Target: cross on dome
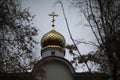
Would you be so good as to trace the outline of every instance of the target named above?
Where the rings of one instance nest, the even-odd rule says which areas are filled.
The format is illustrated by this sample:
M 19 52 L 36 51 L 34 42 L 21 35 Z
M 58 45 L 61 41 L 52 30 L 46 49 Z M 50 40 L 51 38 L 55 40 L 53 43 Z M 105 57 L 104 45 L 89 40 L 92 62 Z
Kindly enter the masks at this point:
M 49 16 L 52 16 L 53 20 L 51 21 L 52 23 L 52 27 L 54 27 L 55 17 L 59 16 L 54 12 L 53 11 L 50 15 L 49 13 Z

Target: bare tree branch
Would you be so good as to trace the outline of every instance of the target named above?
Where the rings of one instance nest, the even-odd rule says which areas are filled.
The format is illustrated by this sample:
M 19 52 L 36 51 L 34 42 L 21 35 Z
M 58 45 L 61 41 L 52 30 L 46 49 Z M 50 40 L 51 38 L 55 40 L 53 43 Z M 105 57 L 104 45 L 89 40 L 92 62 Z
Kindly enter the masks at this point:
M 81 58 L 82 56 L 74 40 L 70 31 L 69 26 L 66 15 L 65 16 L 65 12 L 64 9 L 63 4 L 60 0 L 59 2 L 61 5 L 61 6 L 63 13 L 66 23 L 69 34 L 72 41 L 74 45 L 77 49 L 77 50 L 79 54 Z M 85 63 L 87 67 L 89 72 L 91 72 L 91 70 L 88 65 L 86 61 Z

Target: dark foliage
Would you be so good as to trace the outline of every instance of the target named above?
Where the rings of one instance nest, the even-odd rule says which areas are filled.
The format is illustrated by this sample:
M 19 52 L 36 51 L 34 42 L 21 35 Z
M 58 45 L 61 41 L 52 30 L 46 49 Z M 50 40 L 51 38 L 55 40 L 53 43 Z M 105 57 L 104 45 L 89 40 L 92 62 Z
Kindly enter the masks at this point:
M 32 16 L 28 10 L 28 9 L 21 10 L 21 1 L 19 0 L 1 0 L 0 3 L 0 72 L 25 72 L 30 69 L 31 69 L 31 66 L 34 61 L 33 56 L 34 45 L 37 44 L 37 43 L 34 38 L 37 34 L 37 30 L 33 25 L 32 21 L 34 17 L 35 16 Z

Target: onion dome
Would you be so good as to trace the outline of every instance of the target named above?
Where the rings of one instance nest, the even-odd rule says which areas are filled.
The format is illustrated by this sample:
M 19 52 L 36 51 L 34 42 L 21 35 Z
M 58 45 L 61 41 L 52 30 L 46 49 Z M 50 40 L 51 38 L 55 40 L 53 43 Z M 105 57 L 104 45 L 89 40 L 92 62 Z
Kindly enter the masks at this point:
M 49 48 L 47 47 L 53 48 L 57 48 L 64 49 L 65 45 L 65 39 L 62 34 L 59 33 L 55 30 L 53 29 L 47 33 L 42 37 L 41 41 L 41 45 L 42 49 Z
M 55 48 L 60 49 L 64 51 L 65 45 L 65 40 L 62 34 L 61 34 L 54 29 L 56 27 L 54 25 L 55 19 L 53 18 L 59 16 L 54 12 L 53 12 L 50 14 L 48 15 L 50 16 L 54 19 L 50 22 L 52 22 L 52 30 L 47 33 L 43 36 L 41 40 L 41 44 L 42 50 L 45 50 L 47 48 Z

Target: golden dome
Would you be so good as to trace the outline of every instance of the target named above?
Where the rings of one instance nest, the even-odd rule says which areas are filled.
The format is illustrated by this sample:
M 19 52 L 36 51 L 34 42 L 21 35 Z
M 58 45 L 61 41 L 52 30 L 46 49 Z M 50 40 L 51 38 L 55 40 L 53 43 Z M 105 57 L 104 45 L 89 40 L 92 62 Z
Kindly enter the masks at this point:
M 63 49 L 64 49 L 65 45 L 65 40 L 62 34 L 58 33 L 57 31 L 53 29 L 53 30 L 50 31 L 43 36 L 41 40 L 41 44 L 42 48 L 50 47 L 54 47 L 52 46 L 57 47 Z

